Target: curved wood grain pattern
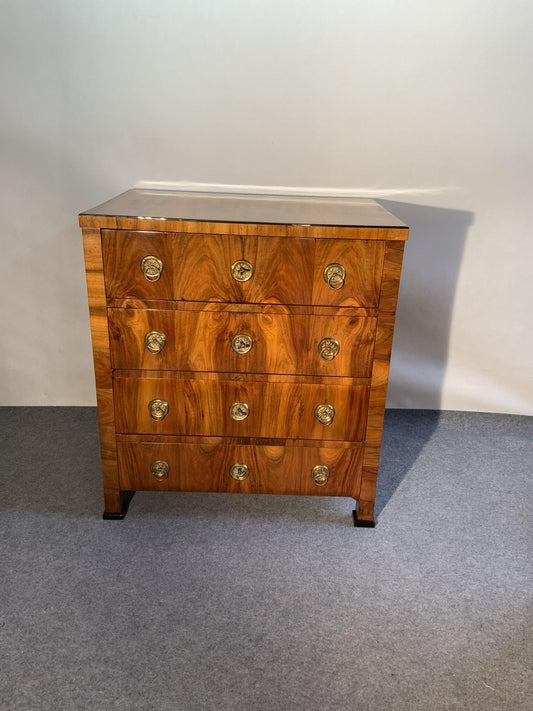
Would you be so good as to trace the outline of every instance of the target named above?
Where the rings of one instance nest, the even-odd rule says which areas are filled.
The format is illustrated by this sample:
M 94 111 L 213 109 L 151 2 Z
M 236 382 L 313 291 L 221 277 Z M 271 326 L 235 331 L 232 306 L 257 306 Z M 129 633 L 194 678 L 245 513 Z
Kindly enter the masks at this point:
M 118 443 L 120 480 L 122 489 L 166 491 L 214 491 L 236 493 L 286 494 L 343 496 L 357 498 L 359 494 L 363 449 L 362 445 L 354 444 L 348 447 L 303 447 L 233 444 L 226 444 L 223 439 L 173 444 L 163 443 L 155 439 L 139 443 L 123 442 Z M 330 470 L 330 478 L 325 486 L 316 486 L 311 477 L 311 469 L 318 464 L 327 465 Z M 150 470 L 151 462 L 164 459 L 169 465 L 168 478 L 162 481 L 155 479 Z M 242 481 L 235 481 L 229 474 L 230 467 L 237 462 L 246 464 L 249 469 L 249 477 Z
M 376 319 L 338 316 L 314 316 L 296 315 L 192 311 L 123 309 L 108 309 L 112 367 L 124 369 L 145 369 L 294 374 L 359 377 L 370 377 L 375 335 Z M 160 353 L 154 354 L 147 351 L 144 342 L 145 334 L 151 330 L 162 331 L 166 336 L 166 345 Z M 319 355 L 318 344 L 325 337 L 335 338 L 341 347 L 338 354 L 332 361 L 325 361 Z M 246 354 L 237 354 L 231 347 L 232 337 L 245 333 L 253 339 L 252 349 Z
M 378 306 L 385 247 L 385 242 L 355 241 L 337 240 L 333 242 L 325 240 L 316 240 L 316 247 L 314 267 L 312 303 L 327 306 L 342 306 L 346 307 L 363 306 Z M 323 278 L 324 269 L 331 263 L 339 263 L 346 269 L 346 279 L 343 287 L 338 289 L 331 289 Z
M 378 308 L 372 307 L 321 306 L 277 304 L 264 304 L 217 302 L 196 302 L 160 300 L 155 299 L 119 298 L 107 297 L 106 301 L 108 308 L 155 309 L 163 310 L 200 311 L 243 313 L 286 314 L 313 316 L 337 316 L 374 317 L 378 316 Z
M 125 297 L 152 299 L 289 304 L 312 304 L 330 306 L 377 306 L 381 279 L 384 243 L 375 241 L 333 241 L 296 238 L 292 239 L 192 234 L 131 232 L 102 230 L 102 236 L 107 296 L 116 298 Z M 347 273 L 346 283 L 342 289 L 335 290 L 328 287 L 322 276 L 325 266 L 341 259 Z M 164 266 L 160 280 L 149 282 L 138 267 L 145 255 L 153 255 L 162 260 Z M 231 265 L 242 258 L 253 264 L 254 274 L 248 282 L 236 282 L 231 275 Z
M 335 441 L 302 439 L 243 437 L 218 437 L 187 435 L 154 435 L 123 433 L 116 433 L 116 442 L 143 443 L 147 441 L 155 441 L 168 444 L 181 444 L 185 443 L 194 444 L 202 443 L 211 444 L 223 443 L 227 445 L 240 444 L 266 446 L 290 446 L 291 448 L 310 447 L 314 449 L 318 447 L 350 448 L 362 446 L 361 444 L 348 441 Z
M 254 374 L 234 372 L 230 373 L 208 372 L 140 370 L 123 369 L 113 371 L 113 378 L 121 377 L 125 378 L 161 380 L 189 380 L 232 381 L 242 383 L 250 381 L 268 383 L 287 383 L 302 384 L 311 383 L 334 386 L 344 385 L 349 387 L 354 386 L 370 386 L 371 378 L 350 378 L 342 376 L 331 377 L 327 376 L 312 376 L 293 374 L 272 374 L 260 373 Z
M 120 513 L 124 492 L 139 489 L 352 496 L 358 500 L 357 520 L 372 521 L 373 515 L 394 322 L 404 243 L 409 230 L 376 204 L 369 208 L 337 204 L 339 222 L 327 220 L 329 205 L 317 199 L 308 223 L 263 223 L 249 200 L 221 214 L 221 221 L 185 219 L 182 196 L 153 194 L 150 199 L 134 191 L 124 203 L 124 195 L 79 217 L 83 227 L 96 378 L 106 512 Z M 141 259 L 151 253 L 164 261 L 160 280 L 147 282 L 140 269 Z M 322 279 L 325 266 L 338 262 L 346 268 L 345 283 L 336 291 Z M 149 330 L 164 331 L 168 341 L 161 354 L 149 354 L 144 348 L 144 335 Z M 324 362 L 316 352 L 319 339 L 333 336 L 342 344 L 338 357 Z M 231 277 L 230 265 L 241 258 L 252 262 L 255 272 L 251 280 L 241 284 Z M 251 352 L 242 356 L 231 351 L 231 339 L 238 331 L 250 334 L 254 341 Z M 314 418 L 314 407 L 323 401 L 334 405 L 336 412 L 332 425 L 323 427 Z M 158 423 L 150 418 L 147 404 L 158 397 L 170 402 L 168 417 Z M 317 464 L 326 464 L 333 472 L 326 487 L 316 487 L 309 472 Z M 155 458 L 170 462 L 169 478 L 158 482 L 149 470 Z M 233 421 L 228 411 L 234 401 L 247 401 L 251 412 L 245 420 Z M 241 460 L 250 467 L 250 476 L 240 483 L 229 476 L 229 466 Z M 270 216 L 289 214 L 279 200 L 270 196 L 263 206 Z M 135 205 L 135 212 L 123 213 L 125 204 Z
M 369 388 L 361 385 L 318 384 L 314 382 L 273 382 L 175 378 L 125 377 L 118 374 L 114 379 L 115 410 L 117 432 L 126 433 L 169 434 L 182 435 L 193 433 L 200 436 L 227 436 L 360 441 L 364 438 Z M 334 405 L 335 420 L 328 426 L 320 425 L 314 417 L 314 408 L 323 401 Z M 151 419 L 147 405 L 154 399 L 163 399 L 169 403 L 169 413 L 161 422 Z M 228 413 L 233 402 L 246 402 L 249 406 L 249 416 L 241 421 L 234 421 Z

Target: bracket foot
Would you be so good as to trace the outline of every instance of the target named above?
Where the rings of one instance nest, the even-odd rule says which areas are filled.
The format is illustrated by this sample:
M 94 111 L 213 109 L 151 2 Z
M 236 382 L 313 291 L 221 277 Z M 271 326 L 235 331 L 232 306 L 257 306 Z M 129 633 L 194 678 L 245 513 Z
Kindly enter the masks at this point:
M 358 527 L 375 528 L 376 523 L 373 519 L 371 520 L 362 520 L 357 518 L 357 511 L 353 509 L 352 513 L 354 522 L 354 527 Z
M 103 520 L 123 520 L 126 516 L 128 511 L 129 505 L 136 491 L 124 491 L 121 496 L 122 502 L 122 507 L 120 512 L 108 512 L 104 511 L 103 516 Z

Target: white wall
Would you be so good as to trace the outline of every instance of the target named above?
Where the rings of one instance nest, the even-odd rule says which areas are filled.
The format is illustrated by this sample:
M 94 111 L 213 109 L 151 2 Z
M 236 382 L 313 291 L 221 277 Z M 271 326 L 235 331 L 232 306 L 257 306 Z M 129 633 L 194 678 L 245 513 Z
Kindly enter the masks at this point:
M 53 405 L 94 404 L 93 379 L 83 263 L 76 213 L 142 181 L 182 181 L 336 189 L 380 197 L 413 227 L 406 255 L 391 379 L 389 406 L 532 413 L 533 398 L 531 297 L 532 95 L 532 50 L 533 4 L 528 0 L 451 0 L 431 3 L 426 0 L 241 0 L 14 0 L 3 3 L 0 41 L 2 160 L 0 292 L 0 404 Z

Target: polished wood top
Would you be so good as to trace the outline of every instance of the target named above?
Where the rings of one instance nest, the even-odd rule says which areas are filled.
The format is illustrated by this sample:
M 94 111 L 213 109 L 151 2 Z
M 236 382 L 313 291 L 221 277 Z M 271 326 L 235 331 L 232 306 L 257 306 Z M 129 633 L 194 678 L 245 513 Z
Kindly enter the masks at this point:
M 81 225 L 90 220 L 83 218 L 98 217 L 120 218 L 131 217 L 139 219 L 153 220 L 217 222 L 224 223 L 282 224 L 286 225 L 390 228 L 405 229 L 405 238 L 407 238 L 407 226 L 374 200 L 363 198 L 290 196 L 210 193 L 133 189 L 80 214 Z

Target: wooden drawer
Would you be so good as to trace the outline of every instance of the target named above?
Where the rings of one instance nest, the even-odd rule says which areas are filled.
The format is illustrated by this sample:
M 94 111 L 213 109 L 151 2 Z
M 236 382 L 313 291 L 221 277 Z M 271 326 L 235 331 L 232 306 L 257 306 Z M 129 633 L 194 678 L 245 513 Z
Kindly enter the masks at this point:
M 206 491 L 249 493 L 315 495 L 327 495 L 353 497 L 359 496 L 363 453 L 363 446 L 359 444 L 343 443 L 337 446 L 322 447 L 263 445 L 228 443 L 222 439 L 211 438 L 200 443 L 174 443 L 162 442 L 156 438 L 148 441 L 119 441 L 118 446 L 119 472 L 121 488 L 125 490 Z M 316 485 L 311 472 L 318 464 L 329 468 L 329 477 L 324 485 Z M 235 463 L 244 464 L 248 467 L 248 477 L 241 481 L 234 480 L 229 472 Z M 151 469 L 153 463 L 162 461 L 168 465 L 167 478 L 161 480 L 155 477 Z
M 339 306 L 378 306 L 385 242 L 373 240 L 318 240 L 307 238 L 289 238 L 123 231 L 119 230 L 102 230 L 102 239 L 106 292 L 108 297 L 134 297 L 148 299 L 262 303 Z M 324 279 L 324 268 L 339 263 L 346 269 L 342 288 L 331 288 Z M 147 280 L 141 269 L 141 261 L 150 254 L 163 262 L 160 277 L 154 281 Z M 240 282 L 232 278 L 231 267 L 239 260 L 246 260 L 253 266 L 253 274 L 248 281 Z
M 350 316 L 310 316 L 298 314 L 238 313 L 227 312 L 126 309 L 108 309 L 112 364 L 114 368 L 131 369 L 172 370 L 296 374 L 336 376 L 370 377 L 376 326 L 376 319 Z M 319 346 L 327 357 L 327 347 L 331 345 L 330 339 L 337 340 L 339 350 L 332 360 L 326 360 L 320 355 Z M 250 340 L 232 339 L 243 334 L 251 339 L 251 346 L 248 352 L 236 352 L 234 348 L 243 350 L 250 346 Z M 146 345 L 145 336 L 153 332 L 152 341 Z M 161 345 L 162 333 L 165 339 L 162 349 L 157 352 Z
M 114 380 L 116 431 L 120 433 L 134 433 L 212 436 L 223 436 L 360 441 L 364 440 L 368 403 L 369 387 L 365 385 L 307 382 L 302 378 L 270 381 L 253 379 L 226 379 L 221 375 L 213 374 L 203 377 L 166 371 L 159 377 L 139 377 L 117 374 Z M 315 417 L 315 408 L 324 403 L 332 405 L 335 412 L 333 421 L 326 425 L 320 424 Z M 159 421 L 153 420 L 148 407 L 154 399 L 168 402 L 168 414 Z M 236 420 L 229 414 L 233 403 L 246 403 L 249 411 L 245 419 Z

